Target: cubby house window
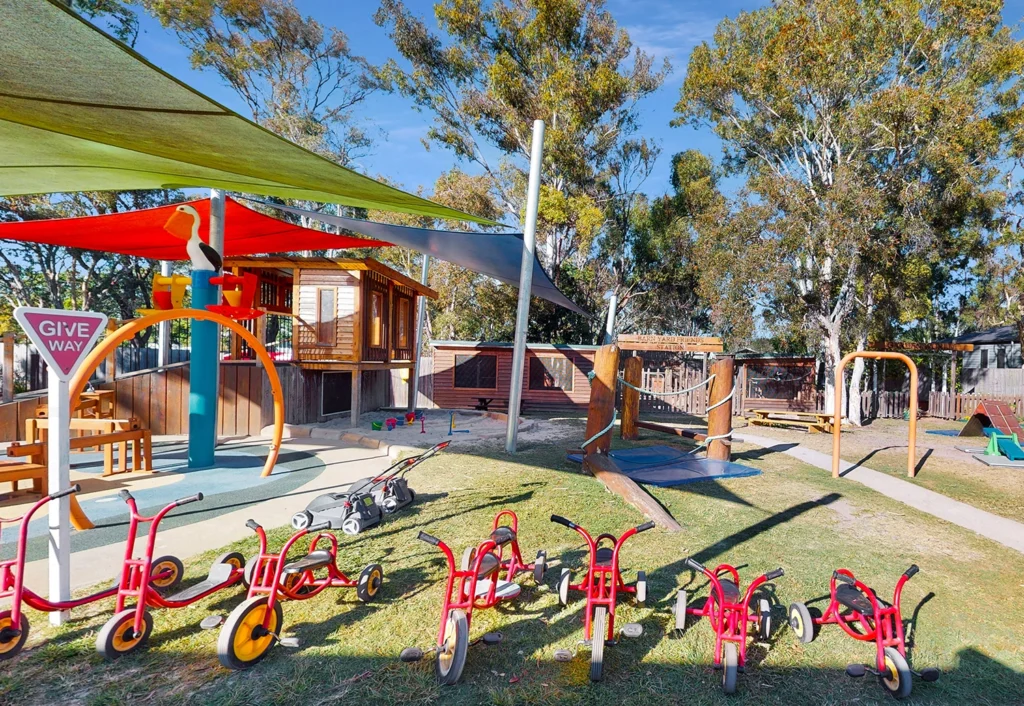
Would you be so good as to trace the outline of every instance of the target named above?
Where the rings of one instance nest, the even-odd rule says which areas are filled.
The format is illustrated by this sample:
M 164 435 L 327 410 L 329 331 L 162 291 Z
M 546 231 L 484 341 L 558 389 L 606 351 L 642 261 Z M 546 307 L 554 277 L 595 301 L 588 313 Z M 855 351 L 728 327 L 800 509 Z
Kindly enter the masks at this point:
M 396 334 L 397 348 L 402 349 L 406 349 L 410 347 L 410 337 L 409 333 L 411 320 L 411 311 L 410 300 L 405 298 L 400 298 L 398 301 L 396 325 Z
M 337 317 L 336 298 L 336 288 L 317 288 L 317 323 L 316 327 L 318 344 L 328 346 L 335 346 L 337 341 L 336 332 Z
M 497 357 L 493 355 L 455 355 L 454 387 L 459 388 L 496 389 L 496 365 Z
M 384 294 L 377 291 L 371 292 L 370 315 L 370 329 L 368 333 L 369 345 L 378 348 L 383 346 L 384 320 L 383 316 L 384 306 Z
M 529 372 L 529 389 L 572 392 L 574 387 L 574 366 L 571 360 L 565 357 L 534 357 L 530 359 Z

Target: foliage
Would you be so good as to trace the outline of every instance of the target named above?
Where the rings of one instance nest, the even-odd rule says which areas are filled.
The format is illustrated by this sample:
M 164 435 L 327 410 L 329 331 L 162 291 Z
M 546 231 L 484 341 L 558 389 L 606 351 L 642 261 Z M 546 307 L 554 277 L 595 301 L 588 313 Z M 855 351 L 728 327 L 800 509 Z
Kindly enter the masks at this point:
M 90 20 L 102 19 L 110 33 L 118 39 L 130 46 L 134 46 L 138 36 L 139 29 L 138 18 L 135 12 L 122 0 L 62 0 L 69 8 Z

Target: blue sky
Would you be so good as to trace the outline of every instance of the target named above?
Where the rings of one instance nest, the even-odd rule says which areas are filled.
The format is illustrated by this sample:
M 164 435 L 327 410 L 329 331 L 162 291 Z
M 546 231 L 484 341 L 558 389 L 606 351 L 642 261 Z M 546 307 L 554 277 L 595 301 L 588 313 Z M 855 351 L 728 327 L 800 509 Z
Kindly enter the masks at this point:
M 719 20 L 766 4 L 760 0 L 720 0 L 714 3 L 685 0 L 607 0 L 608 8 L 637 45 L 660 60 L 667 58 L 674 67 L 663 87 L 640 105 L 644 135 L 660 143 L 662 151 L 656 170 L 643 189 L 652 196 L 669 191 L 669 161 L 674 153 L 687 149 L 699 149 L 718 159 L 721 145 L 709 130 L 669 126 L 690 53 L 700 42 L 710 39 Z M 413 110 L 410 102 L 400 96 L 381 94 L 371 96 L 359 109 L 369 129 L 379 128 L 373 153 L 357 166 L 370 175 L 384 175 L 413 191 L 422 186 L 429 191 L 436 178 L 454 165 L 453 155 L 438 147 L 428 152 L 420 142 L 430 122 L 430 116 Z M 376 0 L 295 0 L 299 10 L 326 25 L 339 28 L 347 34 L 354 52 L 377 64 L 397 54 L 387 36 L 371 19 L 378 5 Z M 192 70 L 186 52 L 173 36 L 148 16 L 142 16 L 142 31 L 135 48 L 153 63 L 248 117 L 247 107 L 214 73 Z M 434 27 L 432 0 L 406 0 L 408 7 Z M 1003 20 L 1016 26 L 1024 15 L 1024 0 L 1007 1 Z

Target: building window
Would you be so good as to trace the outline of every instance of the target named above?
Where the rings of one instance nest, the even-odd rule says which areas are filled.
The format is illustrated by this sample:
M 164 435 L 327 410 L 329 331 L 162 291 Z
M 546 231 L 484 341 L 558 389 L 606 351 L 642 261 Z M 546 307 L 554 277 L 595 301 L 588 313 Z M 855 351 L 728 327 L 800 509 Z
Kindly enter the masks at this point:
M 461 388 L 496 389 L 496 363 L 497 357 L 493 355 L 455 355 L 454 387 Z
M 406 349 L 410 347 L 411 310 L 411 304 L 410 300 L 403 297 L 398 300 L 396 327 L 396 332 L 397 348 L 402 349 Z
M 530 359 L 529 370 L 529 390 L 557 390 L 571 392 L 574 388 L 574 366 L 570 358 L 560 357 L 534 357 Z
M 1000 346 L 997 350 L 996 354 L 997 362 L 997 368 L 1001 369 L 1006 367 L 1006 350 L 1005 346 Z
M 336 288 L 317 288 L 317 341 L 319 345 L 335 346 L 337 341 L 336 336 L 336 321 L 337 317 L 336 302 Z
M 384 293 L 377 291 L 371 291 L 370 316 L 370 329 L 368 333 L 370 347 L 383 347 L 383 342 L 384 320 L 383 318 L 384 302 Z
M 980 353 L 980 368 L 988 368 L 989 360 L 988 349 L 982 349 Z

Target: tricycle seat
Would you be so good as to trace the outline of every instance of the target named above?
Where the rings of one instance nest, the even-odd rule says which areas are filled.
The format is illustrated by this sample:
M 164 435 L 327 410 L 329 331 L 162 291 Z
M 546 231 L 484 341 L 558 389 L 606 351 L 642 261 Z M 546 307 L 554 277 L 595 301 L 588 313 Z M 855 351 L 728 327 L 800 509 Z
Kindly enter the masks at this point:
M 490 536 L 491 540 L 498 546 L 503 546 L 516 540 L 516 534 L 509 526 L 501 526 L 493 530 Z
M 847 584 L 840 584 L 836 586 L 835 597 L 837 601 L 846 607 L 863 614 L 869 615 L 873 615 L 873 607 L 869 598 L 861 591 L 855 587 Z
M 495 590 L 495 599 L 504 600 L 515 598 L 520 594 L 521 590 L 520 586 L 515 583 L 507 581 L 499 580 Z M 476 597 L 485 596 L 489 592 L 491 585 L 491 579 L 485 579 L 477 582 L 476 591 Z
M 735 603 L 738 601 L 740 593 L 737 585 L 729 579 L 719 579 L 724 601 L 730 603 Z
M 609 547 L 600 547 L 596 550 L 595 557 L 595 564 L 599 566 L 611 566 L 614 555 L 614 550 Z
M 327 550 L 316 550 L 299 560 L 286 564 L 283 568 L 283 573 L 287 575 L 301 573 L 310 570 L 314 570 L 329 565 L 333 560 L 333 556 L 331 552 Z
M 487 552 L 482 557 L 479 564 L 479 570 L 477 575 L 478 579 L 483 579 L 489 576 L 500 568 L 500 561 L 496 555 L 491 552 Z

